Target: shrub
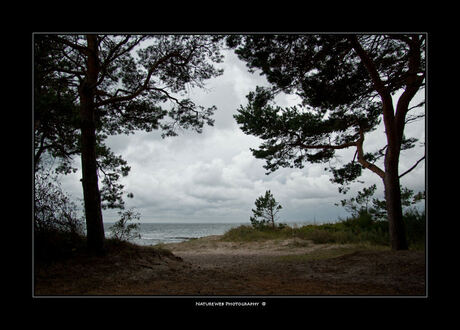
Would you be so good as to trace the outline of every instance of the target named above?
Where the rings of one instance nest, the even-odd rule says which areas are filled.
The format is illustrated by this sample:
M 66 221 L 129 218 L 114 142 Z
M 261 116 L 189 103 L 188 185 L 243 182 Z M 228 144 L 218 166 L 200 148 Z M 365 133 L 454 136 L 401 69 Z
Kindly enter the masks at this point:
M 35 173 L 34 190 L 34 230 L 36 234 L 49 232 L 53 231 L 66 232 L 78 235 L 83 235 L 84 219 L 77 217 L 77 206 L 61 188 L 57 175 L 53 175 L 49 172 L 40 171 Z
M 242 225 L 237 227 L 229 229 L 228 231 L 223 234 L 222 240 L 229 241 L 248 241 L 257 240 L 257 235 L 259 232 L 255 230 L 252 226 L 244 225 Z
M 58 258 L 65 257 L 72 254 L 78 249 L 84 246 L 84 220 L 77 216 L 77 206 L 61 188 L 57 175 L 53 175 L 52 172 L 41 169 L 35 173 L 34 182 L 34 255 L 37 260 L 52 260 Z
M 366 231 L 371 230 L 375 223 L 370 213 L 366 212 L 368 211 L 361 210 L 355 217 L 348 218 L 342 222 L 345 227 L 355 233 L 358 233 L 362 231 Z
M 426 216 L 425 211 L 420 212 L 415 209 L 411 209 L 406 211 L 403 217 L 404 223 L 406 228 L 407 238 L 409 246 L 416 248 L 423 248 L 425 243 L 426 233 Z
M 333 232 L 323 229 L 316 229 L 316 230 L 309 231 L 311 232 L 307 235 L 307 239 L 309 239 L 313 241 L 313 243 L 317 244 L 334 243 L 336 242 L 336 238 Z
M 221 239 L 224 241 L 257 241 L 277 239 L 282 239 L 292 237 L 293 229 L 286 224 L 282 224 L 273 228 L 269 226 L 264 226 L 257 228 L 247 225 L 242 225 L 238 227 L 232 228 L 225 232 Z
M 121 211 L 117 213 L 122 217 L 117 222 L 112 225 L 110 229 L 112 233 L 113 238 L 117 240 L 124 241 L 128 241 L 135 238 L 140 238 L 139 229 L 140 223 L 134 223 L 128 224 L 129 221 L 138 220 L 140 219 L 140 214 L 132 209 L 123 212 Z

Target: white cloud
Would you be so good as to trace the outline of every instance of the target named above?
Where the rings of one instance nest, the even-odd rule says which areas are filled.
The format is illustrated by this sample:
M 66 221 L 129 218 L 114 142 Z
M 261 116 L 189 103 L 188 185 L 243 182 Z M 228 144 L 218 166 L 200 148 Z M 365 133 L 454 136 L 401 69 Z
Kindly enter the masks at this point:
M 266 85 L 265 77 L 248 73 L 244 63 L 238 60 L 234 54 L 228 52 L 225 62 L 221 64 L 225 71 L 223 76 L 210 80 L 207 85 L 208 91 L 191 90 L 188 95 L 198 104 L 205 106 L 216 105 L 218 109 L 214 117 L 216 121 L 214 127 L 206 127 L 201 135 L 190 131 L 179 132 L 179 136 L 163 139 L 160 132 L 138 132 L 132 135 L 108 137 L 108 146 L 123 157 L 131 168 L 129 176 L 121 179 L 126 191 L 134 193 L 134 199 L 126 199 L 127 207 L 136 207 L 142 216 L 141 221 L 249 222 L 249 218 L 255 199 L 269 189 L 284 207 L 280 214 L 282 221 L 320 221 L 335 220 L 346 215 L 345 211 L 333 204 L 346 197 L 338 193 L 338 186 L 330 182 L 330 173 L 324 170 L 325 164 L 306 164 L 304 169 L 280 169 L 269 175 L 265 174 L 264 161 L 254 157 L 248 148 L 256 148 L 262 142 L 256 137 L 245 135 L 238 127 L 233 117 L 240 105 L 246 104 L 246 95 L 258 85 Z M 367 183 L 353 185 L 347 199 L 361 189 L 374 183 L 378 184 L 378 194 L 382 195 L 383 187 L 381 180 L 372 172 L 365 170 L 361 179 Z M 365 138 L 365 152 L 372 152 L 386 145 L 382 124 L 378 131 Z M 402 181 L 410 188 L 424 186 L 424 166 L 420 166 Z M 81 184 L 79 180 L 81 173 L 64 178 L 63 185 L 76 196 L 81 196 Z M 408 168 L 423 154 L 423 148 L 419 147 L 401 157 L 401 170 Z M 407 127 L 408 136 L 415 136 L 424 141 L 424 120 Z M 277 100 L 281 106 L 292 106 L 298 103 L 298 99 L 288 95 L 280 95 Z M 338 160 L 345 164 L 353 158 L 354 149 L 338 151 Z M 115 220 L 116 212 L 104 211 L 105 221 Z

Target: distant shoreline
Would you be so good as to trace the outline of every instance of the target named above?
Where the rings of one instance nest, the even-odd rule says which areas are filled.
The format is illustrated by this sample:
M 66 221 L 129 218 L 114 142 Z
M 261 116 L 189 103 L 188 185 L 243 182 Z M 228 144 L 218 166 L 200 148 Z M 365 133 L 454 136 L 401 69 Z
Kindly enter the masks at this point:
M 247 221 L 243 222 L 199 222 L 189 221 L 191 222 L 185 221 L 154 221 L 150 222 L 141 221 L 136 223 L 145 224 L 199 224 L 203 224 L 201 225 L 210 224 L 243 225 L 251 225 L 251 223 Z M 289 222 L 279 222 L 281 223 L 289 225 L 289 226 L 294 225 L 304 225 L 319 224 L 334 223 L 341 220 L 324 220 L 326 221 L 321 221 Z M 104 225 L 109 224 L 113 224 L 117 222 L 117 220 L 109 221 L 103 221 Z

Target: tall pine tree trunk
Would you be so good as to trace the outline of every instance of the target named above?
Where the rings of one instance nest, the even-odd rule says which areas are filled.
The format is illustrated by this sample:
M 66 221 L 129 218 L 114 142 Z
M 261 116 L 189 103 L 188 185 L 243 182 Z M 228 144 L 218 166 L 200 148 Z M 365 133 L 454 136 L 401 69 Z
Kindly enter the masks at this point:
M 386 157 L 385 158 L 385 175 L 383 179 L 385 194 L 386 205 L 389 227 L 390 241 L 392 250 L 407 250 L 408 247 L 403 219 L 401 198 L 400 183 L 398 170 L 399 156 L 399 152 L 400 148 L 399 145 L 393 145 L 389 144 Z
M 97 253 L 102 252 L 105 240 L 103 222 L 101 207 L 101 201 L 98 183 L 96 156 L 96 137 L 95 114 L 94 98 L 96 85 L 98 74 L 98 67 L 97 40 L 95 35 L 87 35 L 88 46 L 87 71 L 86 78 L 81 84 L 79 93 L 80 99 L 81 135 L 82 180 L 87 230 L 87 245 L 89 250 Z
M 402 214 L 401 197 L 399 183 L 399 179 L 396 185 L 393 180 L 388 176 L 384 181 L 385 187 L 385 195 L 387 212 L 389 224 L 390 241 L 392 250 L 407 250 L 408 248 Z

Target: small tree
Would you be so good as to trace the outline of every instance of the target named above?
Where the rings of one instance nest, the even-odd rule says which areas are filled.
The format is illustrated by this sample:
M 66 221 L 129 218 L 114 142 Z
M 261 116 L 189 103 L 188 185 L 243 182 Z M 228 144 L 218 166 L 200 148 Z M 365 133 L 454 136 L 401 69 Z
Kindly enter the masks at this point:
M 120 240 L 127 241 L 136 238 L 140 238 L 139 229 L 140 223 L 134 223 L 128 224 L 129 221 L 133 221 L 135 219 L 140 220 L 140 214 L 132 209 L 121 212 L 117 212 L 121 217 L 110 229 L 114 238 Z
M 335 205 L 344 207 L 354 217 L 359 217 L 360 214 L 371 214 L 375 219 L 386 220 L 387 218 L 386 204 L 385 200 L 381 200 L 376 198 L 372 198 L 376 190 L 376 186 L 375 184 L 367 188 L 363 188 L 363 190 L 358 192 L 356 197 L 341 200 L 340 203 L 336 203 Z M 401 203 L 403 210 L 418 203 L 420 200 L 425 199 L 425 192 L 419 192 L 414 195 L 414 191 L 405 187 L 401 187 Z
M 420 201 L 425 199 L 425 191 L 421 191 L 414 195 L 414 191 L 405 187 L 401 187 L 401 204 L 403 209 L 403 213 L 406 214 L 413 212 L 414 210 L 412 207 Z M 373 206 L 371 209 L 371 211 L 377 219 L 384 219 L 387 217 L 386 206 L 386 201 L 375 198 L 372 199 Z
M 269 225 L 273 228 L 275 228 L 275 218 L 277 221 L 277 216 L 278 212 L 283 208 L 274 198 L 274 197 L 269 190 L 265 192 L 265 195 L 259 197 L 255 202 L 256 210 L 252 209 L 253 214 L 250 218 L 251 223 L 254 228 L 259 229 Z
M 371 198 L 374 194 L 376 190 L 377 186 L 374 184 L 368 188 L 364 188 L 363 190 L 358 192 L 357 196 L 349 199 L 344 199 L 340 201 L 340 205 L 337 202 L 336 206 L 341 206 L 343 207 L 350 213 L 355 217 L 358 217 L 361 212 L 369 213 L 372 211 L 369 205 Z

